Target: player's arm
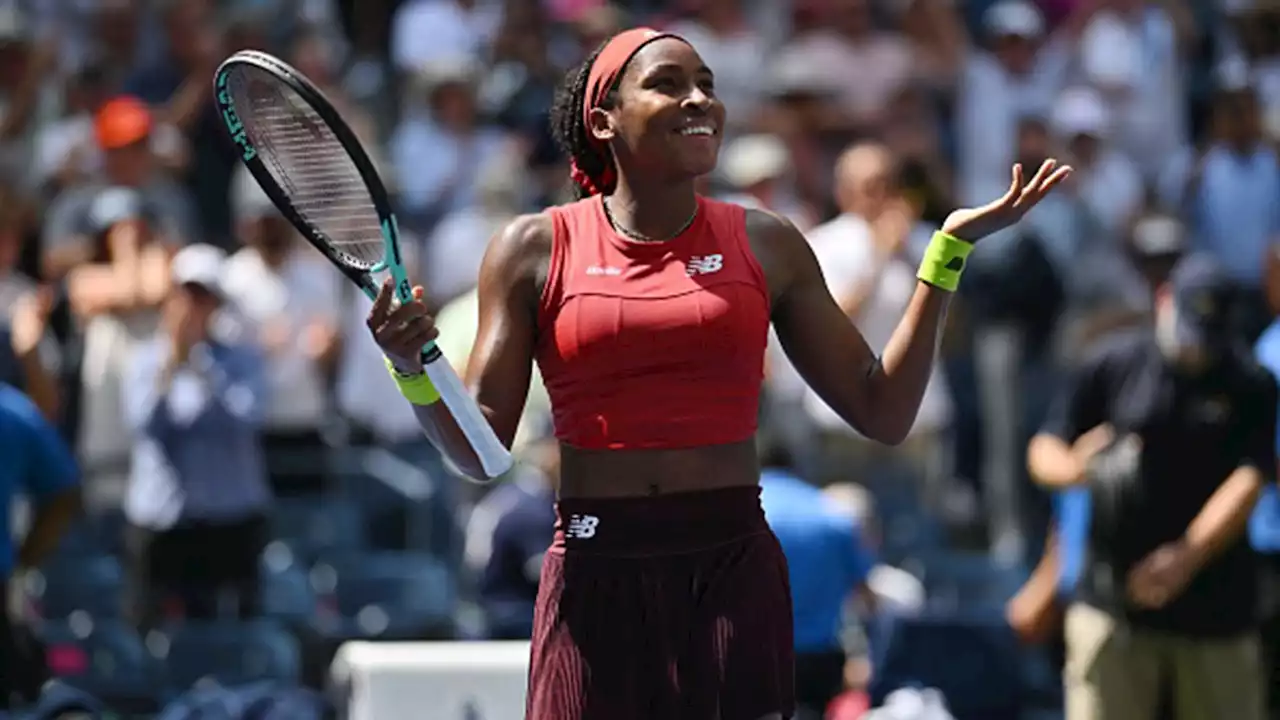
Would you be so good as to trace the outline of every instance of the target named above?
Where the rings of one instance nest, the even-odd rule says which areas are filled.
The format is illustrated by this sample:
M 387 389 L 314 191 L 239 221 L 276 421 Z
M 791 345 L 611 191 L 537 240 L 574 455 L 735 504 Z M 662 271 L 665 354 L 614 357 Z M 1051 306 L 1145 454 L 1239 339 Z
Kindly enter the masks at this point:
M 517 218 L 491 242 L 482 263 L 478 286 L 479 324 L 465 378 L 498 437 L 508 448 L 512 445 L 529 393 L 537 331 L 537 318 L 542 286 L 552 243 L 553 229 L 549 215 L 538 214 Z
M 519 217 L 492 239 L 481 266 L 478 285 L 479 325 L 465 379 L 497 437 L 509 448 L 512 443 L 530 386 L 538 300 L 538 278 L 550 244 L 551 230 L 549 219 L 538 216 Z M 415 300 L 392 310 L 392 290 L 388 283 L 383 287 L 370 313 L 369 326 L 380 346 L 400 371 L 411 374 L 423 371 L 417 350 L 439 334 L 424 302 L 422 288 L 415 288 Z M 443 401 L 412 407 L 425 435 L 463 474 L 476 479 L 490 479 L 475 451 Z
M 763 260 L 778 271 L 771 274 L 781 281 L 774 289 L 772 320 L 781 344 L 795 367 L 813 390 L 850 425 L 867 437 L 890 445 L 902 442 L 914 424 L 932 369 L 951 293 L 920 282 L 906 312 L 879 359 L 834 300 L 808 242 L 786 219 L 764 211 L 748 211 L 747 226 L 754 246 L 763 249 Z

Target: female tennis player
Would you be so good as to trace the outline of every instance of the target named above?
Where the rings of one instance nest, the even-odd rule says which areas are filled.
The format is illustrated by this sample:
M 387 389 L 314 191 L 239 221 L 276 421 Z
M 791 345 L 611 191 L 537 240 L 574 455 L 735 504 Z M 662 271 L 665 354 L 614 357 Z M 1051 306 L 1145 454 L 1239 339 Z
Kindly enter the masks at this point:
M 553 111 L 554 132 L 572 160 L 572 174 L 584 199 L 515 220 L 492 240 L 480 271 L 478 335 L 466 375 L 497 435 L 510 445 L 529 387 L 532 361 L 537 361 L 549 395 L 562 455 L 555 538 L 543 565 L 533 638 L 527 714 L 528 720 L 782 720 L 793 713 L 792 622 L 785 560 L 760 508 L 755 436 L 766 336 L 771 321 L 797 369 L 830 406 L 865 436 L 890 444 L 901 442 L 912 425 L 928 379 L 943 318 L 973 241 L 1014 222 L 1071 172 L 1050 160 L 1027 182 L 1018 166 L 1005 196 L 981 208 L 956 210 L 931 242 L 910 307 L 879 359 L 833 301 L 804 236 L 777 215 L 699 197 L 693 181 L 714 169 L 725 119 L 709 70 L 691 45 L 677 36 L 640 28 L 614 36 L 568 79 Z M 407 395 L 422 383 L 418 350 L 437 333 L 424 304 L 414 301 L 396 308 L 388 285 L 375 302 L 368 323 Z M 438 403 L 418 409 L 425 429 L 461 467 L 477 467 L 469 448 Z

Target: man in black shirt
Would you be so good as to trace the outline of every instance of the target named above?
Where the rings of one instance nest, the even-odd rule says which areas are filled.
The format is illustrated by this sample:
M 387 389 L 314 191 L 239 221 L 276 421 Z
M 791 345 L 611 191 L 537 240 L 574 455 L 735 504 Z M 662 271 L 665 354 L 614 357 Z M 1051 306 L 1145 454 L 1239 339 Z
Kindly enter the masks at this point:
M 1127 331 L 1106 339 L 1070 378 L 1045 427 L 1030 443 L 1028 467 L 1038 482 L 1054 490 L 1087 483 L 1092 497 L 1088 550 L 1075 601 L 1066 616 L 1067 665 L 1064 673 L 1068 720 L 1155 718 L 1162 682 L 1173 689 L 1177 720 L 1261 720 L 1263 714 L 1257 623 L 1256 564 L 1242 532 L 1262 486 L 1275 480 L 1276 381 L 1232 345 L 1229 281 L 1211 260 L 1194 254 L 1183 259 L 1156 294 L 1154 328 Z

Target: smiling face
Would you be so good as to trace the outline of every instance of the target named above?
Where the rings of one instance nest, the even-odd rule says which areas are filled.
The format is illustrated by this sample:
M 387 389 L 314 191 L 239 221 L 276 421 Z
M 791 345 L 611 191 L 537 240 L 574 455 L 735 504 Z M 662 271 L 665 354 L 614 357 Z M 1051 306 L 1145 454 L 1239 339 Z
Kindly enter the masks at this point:
M 591 131 L 597 139 L 609 143 L 623 169 L 637 168 L 666 180 L 686 180 L 710 173 L 715 167 L 725 120 L 725 107 L 715 96 L 713 75 L 694 49 L 683 40 L 664 38 L 649 43 L 633 56 L 619 82 L 616 103 L 612 109 L 594 109 L 591 114 Z

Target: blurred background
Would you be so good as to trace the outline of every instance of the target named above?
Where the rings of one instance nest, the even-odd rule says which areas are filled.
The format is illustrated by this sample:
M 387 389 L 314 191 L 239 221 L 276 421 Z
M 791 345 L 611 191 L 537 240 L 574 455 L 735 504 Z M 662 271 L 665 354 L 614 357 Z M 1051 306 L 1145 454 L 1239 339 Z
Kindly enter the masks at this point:
M 323 707 L 333 652 L 348 639 L 469 641 L 527 637 L 541 552 L 550 540 L 556 452 L 547 438 L 546 398 L 535 382 L 511 480 L 487 489 L 459 481 L 425 441 L 365 333 L 366 301 L 295 234 L 238 164 L 210 99 L 212 69 L 232 51 L 255 47 L 281 56 L 321 86 L 368 147 L 394 197 L 411 260 L 439 315 L 444 352 L 462 367 L 476 326 L 474 280 L 488 237 L 512 217 L 569 198 L 567 166 L 548 135 L 547 114 L 559 77 L 617 29 L 644 22 L 688 37 L 714 71 L 730 122 L 717 173 L 706 178 L 703 192 L 785 214 L 812 239 L 834 295 L 876 349 L 887 341 L 911 294 L 918 255 L 950 209 L 1001 195 L 1015 160 L 1034 167 L 1051 155 L 1077 168 L 1071 180 L 1015 228 L 980 243 L 951 314 L 935 375 L 911 438 L 899 448 L 876 447 L 845 428 L 771 348 L 760 435 L 771 466 L 816 488 L 850 519 L 870 570 L 836 591 L 849 596 L 839 647 L 847 692 L 826 716 L 850 719 L 900 685 L 938 686 L 959 719 L 1060 714 L 1059 684 L 1046 651 L 1017 644 L 1003 608 L 1041 557 L 1052 502 L 1027 480 L 1023 452 L 1063 374 L 1095 337 L 1146 319 L 1152 281 L 1189 246 L 1215 254 L 1241 287 L 1240 332 L 1256 338 L 1280 308 L 1280 163 L 1280 3 L 1266 0 L 565 0 L 7 0 L 0 3 L 0 381 L 21 389 L 59 431 L 79 464 L 85 511 L 38 569 L 12 578 L 10 612 L 54 676 L 126 714 L 152 714 L 211 677 L 227 688 L 265 680 L 301 708 Z M 246 430 L 186 423 L 191 465 L 165 471 L 224 499 L 195 530 L 166 521 L 148 425 L 136 417 L 148 384 L 148 352 L 164 333 L 175 285 L 217 287 L 208 329 L 254 347 L 261 422 Z M 32 525 L 32 506 L 15 497 L 13 534 Z

